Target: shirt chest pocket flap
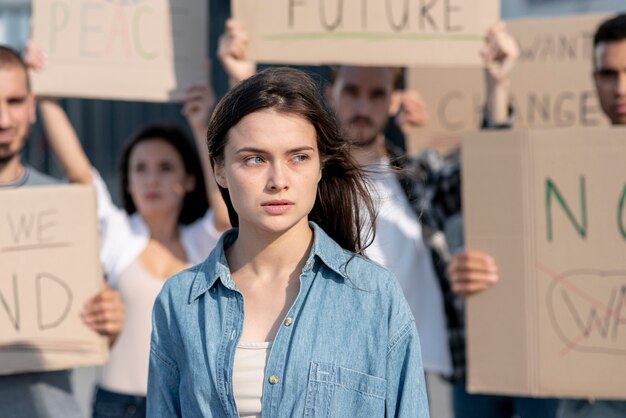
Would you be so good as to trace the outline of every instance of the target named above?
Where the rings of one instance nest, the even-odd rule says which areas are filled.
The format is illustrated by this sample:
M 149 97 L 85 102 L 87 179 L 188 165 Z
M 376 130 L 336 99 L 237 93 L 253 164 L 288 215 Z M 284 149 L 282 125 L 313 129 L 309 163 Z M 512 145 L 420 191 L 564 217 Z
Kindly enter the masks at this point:
M 380 378 L 343 367 L 315 362 L 311 362 L 305 406 L 304 417 L 313 417 L 317 418 L 324 417 L 360 416 L 383 416 L 385 408 L 386 379 Z

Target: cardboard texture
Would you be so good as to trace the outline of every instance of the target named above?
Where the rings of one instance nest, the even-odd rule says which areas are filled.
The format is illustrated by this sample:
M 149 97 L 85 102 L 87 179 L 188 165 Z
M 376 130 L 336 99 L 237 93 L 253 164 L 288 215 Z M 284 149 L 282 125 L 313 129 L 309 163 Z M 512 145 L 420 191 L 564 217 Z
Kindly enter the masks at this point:
M 472 392 L 537 396 L 607 399 L 626 399 L 626 176 L 626 167 L 622 161 L 626 151 L 626 129 L 605 127 L 532 130 L 467 134 L 463 144 L 463 187 L 466 246 L 494 255 L 498 266 L 501 280 L 493 288 L 467 299 L 468 389 Z
M 232 0 L 234 17 L 243 23 L 250 35 L 251 56 L 257 61 L 267 63 L 322 64 L 394 65 L 399 66 L 414 65 L 437 66 L 459 65 L 480 66 L 478 53 L 486 28 L 500 17 L 499 0 L 484 0 L 468 2 L 463 0 L 380 0 L 374 1 L 352 0 Z
M 108 345 L 106 340 L 83 324 L 79 314 L 85 302 L 99 292 L 103 284 L 103 275 L 100 267 L 95 195 L 92 187 L 71 185 L 61 186 L 24 188 L 0 191 L 0 338 L 0 375 L 32 371 L 57 370 L 105 363 L 108 358 Z
M 604 14 L 508 21 L 506 26 L 519 43 L 521 55 L 511 76 L 511 84 L 515 126 L 535 128 L 556 127 L 599 126 L 608 125 L 596 98 L 592 75 L 593 35 L 598 24 L 610 15 Z M 427 127 L 408 129 L 410 149 L 415 151 L 425 147 L 437 148 L 445 152 L 459 144 L 462 132 L 479 130 L 482 121 L 485 98 L 485 77 L 483 68 L 414 68 L 409 71 L 407 84 L 409 88 L 419 91 L 426 105 L 430 120 Z
M 183 89 L 189 84 L 205 80 L 207 76 L 206 58 L 207 54 L 207 2 L 190 0 L 164 0 L 134 1 L 115 0 L 103 1 L 75 0 L 33 0 L 33 39 L 47 53 L 48 61 L 46 70 L 33 76 L 34 91 L 40 95 L 144 101 L 165 101 L 180 100 L 183 96 Z

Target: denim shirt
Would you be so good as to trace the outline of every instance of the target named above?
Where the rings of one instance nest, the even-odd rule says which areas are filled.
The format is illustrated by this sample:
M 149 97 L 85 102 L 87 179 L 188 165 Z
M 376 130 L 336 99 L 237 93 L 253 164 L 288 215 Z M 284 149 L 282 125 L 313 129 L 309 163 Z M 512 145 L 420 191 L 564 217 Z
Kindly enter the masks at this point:
M 344 250 L 319 227 L 311 222 L 315 241 L 300 277 L 300 291 L 276 334 L 266 366 L 262 396 L 262 417 L 429 417 L 419 340 L 413 317 L 400 288 L 392 274 L 373 262 Z M 234 356 L 244 323 L 244 300 L 230 273 L 224 250 L 236 240 L 237 228 L 224 234 L 205 262 L 179 273 L 166 282 L 154 305 L 148 391 L 148 417 L 238 417 L 232 383 Z

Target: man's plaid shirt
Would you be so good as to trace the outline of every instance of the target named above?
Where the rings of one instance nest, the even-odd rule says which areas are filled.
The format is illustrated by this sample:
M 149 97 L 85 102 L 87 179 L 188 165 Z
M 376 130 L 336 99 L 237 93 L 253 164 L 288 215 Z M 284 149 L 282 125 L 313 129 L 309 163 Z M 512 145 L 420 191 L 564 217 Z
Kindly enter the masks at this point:
M 456 152 L 444 158 L 438 155 L 435 151 L 427 150 L 413 158 L 399 157 L 394 158 L 392 164 L 398 169 L 397 177 L 411 205 L 421 222 L 425 242 L 429 245 L 433 261 L 443 298 L 447 326 L 448 340 L 452 362 L 452 375 L 443 377 L 452 382 L 460 382 L 465 378 L 466 372 L 464 300 L 453 293 L 447 272 L 447 267 L 450 260 L 450 251 L 447 233 L 452 223 L 459 228 L 458 234 L 462 234 L 460 221 L 462 212 L 461 201 L 461 174 L 460 153 Z

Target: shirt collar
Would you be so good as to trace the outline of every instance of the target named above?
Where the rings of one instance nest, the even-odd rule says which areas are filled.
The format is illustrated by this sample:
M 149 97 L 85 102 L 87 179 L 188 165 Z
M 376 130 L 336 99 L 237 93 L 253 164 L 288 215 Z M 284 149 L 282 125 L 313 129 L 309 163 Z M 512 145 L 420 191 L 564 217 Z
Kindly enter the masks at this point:
M 237 289 L 233 281 L 225 254 L 225 248 L 229 247 L 236 239 L 238 235 L 238 228 L 233 228 L 222 235 L 215 248 L 204 262 L 196 270 L 188 302 L 191 303 L 208 291 L 220 280 L 224 286 L 232 290 Z M 347 279 L 346 266 L 351 254 L 345 250 L 329 237 L 323 229 L 313 222 L 309 222 L 314 234 L 313 245 L 303 271 L 310 271 L 318 259 L 342 278 Z

